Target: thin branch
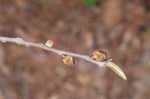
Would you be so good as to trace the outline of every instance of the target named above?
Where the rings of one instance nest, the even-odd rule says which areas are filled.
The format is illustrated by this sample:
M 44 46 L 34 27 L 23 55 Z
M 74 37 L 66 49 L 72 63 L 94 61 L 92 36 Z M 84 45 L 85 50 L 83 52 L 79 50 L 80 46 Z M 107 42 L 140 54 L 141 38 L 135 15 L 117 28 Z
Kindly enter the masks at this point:
M 117 65 L 115 63 L 111 62 L 113 60 L 111 59 L 110 59 L 106 61 L 102 62 L 96 61 L 90 58 L 89 56 L 75 53 L 64 51 L 54 48 L 49 47 L 41 43 L 36 43 L 24 41 L 22 38 L 14 38 L 4 37 L 0 36 L 0 42 L 4 43 L 8 42 L 13 43 L 20 45 L 23 45 L 27 47 L 35 47 L 43 49 L 57 54 L 61 56 L 67 55 L 70 56 L 82 59 L 97 65 L 100 67 L 104 67 L 105 66 L 113 70 L 116 74 L 122 78 L 122 79 L 127 80 L 127 78 L 125 74 L 121 68 Z
M 106 66 L 104 65 L 111 61 L 113 60 L 111 59 L 107 61 L 102 62 L 98 62 L 94 60 L 92 60 L 89 56 L 75 53 L 63 51 L 55 48 L 50 48 L 45 45 L 41 43 L 36 43 L 25 41 L 21 38 L 14 38 L 4 37 L 0 36 L 0 42 L 4 43 L 8 42 L 13 43 L 20 45 L 23 45 L 27 47 L 35 47 L 43 49 L 57 54 L 61 56 L 63 55 L 67 55 L 78 58 L 82 59 L 97 65 L 101 67 Z

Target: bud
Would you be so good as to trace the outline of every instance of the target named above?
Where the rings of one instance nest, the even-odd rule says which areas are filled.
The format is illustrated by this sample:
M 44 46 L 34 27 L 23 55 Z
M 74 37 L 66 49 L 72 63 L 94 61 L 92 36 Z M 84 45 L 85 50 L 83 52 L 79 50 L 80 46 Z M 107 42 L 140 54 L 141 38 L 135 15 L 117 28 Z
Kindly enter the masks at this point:
M 47 40 L 45 44 L 47 47 L 52 47 L 54 43 L 52 40 Z
M 67 65 L 75 64 L 75 61 L 72 56 L 66 55 L 64 55 L 62 61 L 64 64 L 69 64 Z
M 95 49 L 92 53 L 91 59 L 92 58 L 94 60 L 98 61 L 102 61 L 106 60 L 107 56 L 107 55 L 106 51 L 96 50 Z
M 125 74 L 121 68 L 117 65 L 112 62 L 109 62 L 105 65 L 108 67 L 113 71 L 120 77 L 125 80 L 127 80 L 127 78 Z

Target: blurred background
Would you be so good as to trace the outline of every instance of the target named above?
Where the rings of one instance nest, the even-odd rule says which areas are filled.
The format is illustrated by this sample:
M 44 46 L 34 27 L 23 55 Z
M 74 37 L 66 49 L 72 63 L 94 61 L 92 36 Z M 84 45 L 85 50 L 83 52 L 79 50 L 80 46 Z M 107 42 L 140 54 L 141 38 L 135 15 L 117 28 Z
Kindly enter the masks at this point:
M 27 41 L 44 43 L 49 39 L 54 41 L 54 47 L 60 49 L 67 51 L 80 53 L 89 55 L 95 48 L 106 49 L 109 51 L 109 56 L 112 56 L 114 62 L 120 66 L 126 73 L 128 80 L 126 81 L 122 80 L 113 72 L 107 68 L 100 68 L 93 64 L 80 60 L 79 59 L 77 65 L 64 65 L 61 61 L 61 57 L 53 53 L 36 48 L 29 48 L 8 43 L 4 44 L 0 43 L 0 99 L 149 99 L 150 97 L 150 45 L 150 0 L 0 0 L 0 36 L 15 37 L 20 37 Z

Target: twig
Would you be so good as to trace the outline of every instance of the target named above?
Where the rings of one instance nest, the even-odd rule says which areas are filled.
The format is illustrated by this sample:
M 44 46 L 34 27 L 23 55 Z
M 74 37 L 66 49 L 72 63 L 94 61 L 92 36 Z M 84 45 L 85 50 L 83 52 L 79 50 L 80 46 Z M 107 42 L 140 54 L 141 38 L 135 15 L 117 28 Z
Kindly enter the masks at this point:
M 55 48 L 50 48 L 45 45 L 41 43 L 36 43 L 24 41 L 22 38 L 14 38 L 4 37 L 0 36 L 0 42 L 6 43 L 7 42 L 14 43 L 19 45 L 23 45 L 29 47 L 35 47 L 43 49 L 57 54 L 61 56 L 63 55 L 67 55 L 78 58 L 82 59 L 97 65 L 100 67 L 104 67 L 108 62 L 112 61 L 112 59 L 102 62 L 99 62 L 91 59 L 89 56 L 75 53 L 63 51 Z
M 67 55 L 70 56 L 82 59 L 97 65 L 100 67 L 102 67 L 106 66 L 113 70 L 116 74 L 122 78 L 122 79 L 127 80 L 127 78 L 125 74 L 121 68 L 117 65 L 112 62 L 111 63 L 112 59 L 110 59 L 106 61 L 102 62 L 96 61 L 90 58 L 89 56 L 75 53 L 63 51 L 58 49 L 49 47 L 41 43 L 36 43 L 24 41 L 22 38 L 14 38 L 4 37 L 0 36 L 0 42 L 6 43 L 7 42 L 14 43 L 19 45 L 23 45 L 27 47 L 35 47 L 43 49 L 57 54 L 61 56 Z

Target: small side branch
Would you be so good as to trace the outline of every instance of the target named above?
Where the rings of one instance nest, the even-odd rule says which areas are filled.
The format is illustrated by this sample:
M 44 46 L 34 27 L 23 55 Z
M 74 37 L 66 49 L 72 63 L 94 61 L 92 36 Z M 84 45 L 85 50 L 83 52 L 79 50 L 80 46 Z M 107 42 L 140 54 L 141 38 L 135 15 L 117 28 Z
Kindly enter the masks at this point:
M 61 50 L 54 48 L 50 48 L 45 45 L 41 43 L 35 43 L 26 41 L 21 38 L 16 38 L 4 37 L 0 36 L 0 42 L 4 43 L 8 42 L 18 44 L 19 45 L 23 45 L 27 47 L 35 47 L 43 49 L 57 54 L 61 56 L 66 55 L 67 55 L 78 58 L 82 59 L 97 65 L 100 67 L 106 66 L 104 65 L 111 61 L 113 60 L 111 59 L 103 62 L 99 62 L 91 59 L 89 56 L 76 53 L 69 52 Z

